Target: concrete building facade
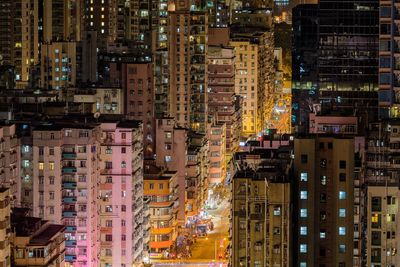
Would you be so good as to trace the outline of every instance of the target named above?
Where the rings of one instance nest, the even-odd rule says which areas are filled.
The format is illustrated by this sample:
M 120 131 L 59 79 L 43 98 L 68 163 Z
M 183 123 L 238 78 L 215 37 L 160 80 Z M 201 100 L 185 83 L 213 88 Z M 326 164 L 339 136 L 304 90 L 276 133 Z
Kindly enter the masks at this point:
M 354 183 L 353 179 L 354 169 L 354 138 L 342 138 L 331 136 L 311 136 L 294 140 L 294 172 L 297 190 L 293 195 L 298 199 L 295 201 L 293 222 L 294 226 L 294 242 L 293 253 L 296 266 L 318 266 L 322 264 L 326 266 L 353 266 L 354 212 Z

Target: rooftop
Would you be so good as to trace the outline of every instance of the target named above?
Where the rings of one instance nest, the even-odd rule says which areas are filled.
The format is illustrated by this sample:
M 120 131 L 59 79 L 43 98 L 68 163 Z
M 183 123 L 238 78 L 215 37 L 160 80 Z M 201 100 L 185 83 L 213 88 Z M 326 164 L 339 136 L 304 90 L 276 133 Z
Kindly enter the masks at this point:
M 50 224 L 49 225 L 37 234 L 33 236 L 31 240 L 30 241 L 30 245 L 47 245 L 53 237 L 59 233 L 59 232 L 63 231 L 65 227 L 64 225 Z

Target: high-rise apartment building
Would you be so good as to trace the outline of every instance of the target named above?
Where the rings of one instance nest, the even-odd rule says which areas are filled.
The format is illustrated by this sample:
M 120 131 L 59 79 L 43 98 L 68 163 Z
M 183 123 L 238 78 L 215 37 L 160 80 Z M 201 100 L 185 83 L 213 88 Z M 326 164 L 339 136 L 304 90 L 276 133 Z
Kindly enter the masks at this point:
M 169 12 L 168 60 L 169 68 L 169 115 L 175 118 L 178 125 L 189 128 L 195 131 L 205 133 L 207 128 L 208 116 L 208 75 L 206 58 L 207 50 L 208 15 L 203 7 L 193 5 L 189 8 L 189 1 L 179 1 L 173 10 Z
M 144 125 L 143 129 L 144 133 L 143 143 L 144 151 L 144 156 L 151 159 L 155 152 L 155 125 L 154 98 L 153 67 L 153 63 L 139 63 L 137 64 L 122 64 L 122 88 L 124 89 L 126 102 L 125 107 L 125 114 L 130 118 L 142 121 Z
M 186 190 L 178 190 L 179 197 L 178 200 L 179 201 L 177 217 L 178 224 L 185 225 L 188 219 L 191 220 L 195 218 L 207 199 L 208 180 L 209 162 L 208 158 L 209 154 L 209 142 L 204 134 L 189 132 L 187 129 L 176 126 L 173 118 L 165 118 L 156 121 L 156 138 L 157 142 L 156 151 L 156 165 L 165 168 L 170 171 L 177 171 L 177 182 L 180 188 L 186 188 Z
M 83 23 L 84 1 L 78 0 L 44 0 L 38 1 L 41 6 L 39 10 L 43 10 L 43 17 L 39 18 L 43 21 L 43 42 L 62 41 L 80 41 L 83 30 Z
M 4 0 L 0 5 L 0 65 L 10 65 L 14 66 L 16 86 L 20 88 L 25 88 L 28 84 L 30 72 L 34 65 L 39 63 L 39 36 L 41 30 L 39 26 L 39 11 L 41 8 L 39 1 L 29 0 L 20 0 L 16 1 L 12 0 Z
M 53 42 L 46 44 L 42 44 L 41 49 L 41 84 L 42 88 L 59 90 L 67 88 L 75 85 L 76 81 L 76 72 L 77 68 L 76 55 L 76 42 Z
M 226 27 L 228 26 L 230 13 L 229 12 L 229 5 L 230 1 L 222 0 L 211 0 L 213 1 L 208 1 L 207 6 L 208 11 L 209 15 L 209 23 L 210 27 Z
M 232 19 L 234 23 L 231 28 L 231 40 L 230 45 L 235 48 L 235 93 L 243 97 L 242 124 L 242 135 L 248 136 L 257 134 L 264 130 L 267 126 L 266 118 L 268 113 L 273 106 L 273 100 L 272 96 L 274 85 L 274 58 L 273 54 L 274 48 L 273 37 L 271 29 L 272 25 L 271 11 L 268 9 L 260 9 L 258 10 L 249 10 L 235 11 Z
M 293 253 L 295 266 L 353 266 L 353 260 L 354 218 L 353 214 L 354 204 L 353 196 L 354 192 L 354 183 L 353 179 L 354 169 L 354 139 L 329 136 L 309 136 L 309 137 L 294 139 L 294 160 L 295 190 L 294 195 L 297 199 L 294 203 L 294 215 L 293 219 L 294 231 Z
M 19 153 L 20 147 L 15 124 L 3 124 L 0 128 L 0 137 L 3 142 L 2 143 L 0 151 L 1 155 L 0 160 L 0 183 L 1 187 L 5 187 L 9 189 L 10 194 L 13 196 L 11 200 L 12 206 L 18 206 L 21 201 L 21 188 L 20 165 L 19 167 L 20 159 L 20 155 Z
M 345 91 L 372 91 L 377 90 L 378 79 L 377 81 L 378 60 L 379 14 L 378 15 L 379 4 L 379 0 L 361 1 L 340 1 L 320 0 L 318 8 L 319 28 L 319 49 L 321 52 L 318 57 L 318 64 L 319 86 L 320 90 Z
M 238 110 L 237 109 L 237 97 L 235 94 L 235 78 L 234 51 L 233 47 L 209 46 L 208 55 L 208 73 L 209 81 L 208 85 L 209 89 L 209 95 L 208 99 L 209 113 L 216 122 L 224 122 L 226 125 L 226 153 L 230 155 L 238 149 L 240 132 L 237 131 L 237 127 L 239 126 L 240 122 L 237 117 Z
M 143 133 L 142 124 L 138 121 L 125 121 L 116 123 L 102 123 L 100 127 L 101 129 L 101 147 L 98 153 L 100 157 L 100 177 L 98 192 L 99 201 L 100 233 L 100 261 L 99 266 L 132 266 L 133 263 L 137 264 L 141 263 L 144 256 L 143 232 L 148 231 L 148 218 L 143 217 Z
M 85 1 L 83 11 L 83 29 L 86 31 L 97 31 L 97 43 L 99 51 L 107 51 L 108 47 L 116 43 L 121 43 L 125 36 L 125 30 L 129 28 L 124 25 L 128 25 L 126 21 L 127 17 L 125 12 L 128 12 L 125 6 L 125 0 L 94 0 L 92 1 Z
M 207 139 L 209 140 L 209 162 L 210 166 L 208 174 L 208 180 L 209 184 L 213 184 L 214 185 L 223 183 L 226 176 L 227 161 L 226 154 L 226 123 L 212 123 L 209 127 Z
M 364 121 L 374 121 L 378 115 L 377 93 L 378 89 L 379 27 L 379 0 L 363 1 L 340 1 L 320 0 L 318 6 L 318 19 L 319 23 L 318 38 L 318 86 L 320 91 L 319 96 L 323 113 L 336 109 L 349 114 L 357 113 Z
M 187 159 L 186 167 L 185 198 L 185 215 L 186 221 L 195 221 L 207 201 L 208 195 L 208 180 L 209 164 L 208 160 L 209 152 L 209 141 L 204 136 L 198 135 L 197 138 L 191 134 L 190 144 L 188 148 L 186 157 Z
M 260 165 L 257 171 L 245 167 L 241 170 L 237 171 L 232 180 L 231 186 L 232 194 L 232 214 L 230 234 L 232 240 L 230 261 L 232 266 L 290 266 L 292 261 L 291 257 L 290 248 L 291 226 L 290 228 L 291 214 L 290 205 L 291 193 L 288 174 L 285 170 L 287 166 L 281 164 L 272 158 L 270 162 L 266 159 L 265 163 L 265 168 Z
M 368 199 L 367 206 L 367 242 L 366 246 L 367 266 L 398 266 L 400 260 L 399 251 L 398 231 L 400 231 L 398 218 L 399 214 L 399 204 L 398 202 L 400 195 L 398 188 L 398 183 L 394 184 L 385 182 L 387 183 L 373 184 L 367 186 L 367 195 Z
M 392 1 L 387 1 L 381 0 L 379 10 L 380 10 L 379 17 L 380 32 L 379 33 L 379 94 L 380 118 L 396 118 L 400 117 L 399 105 L 400 101 L 400 94 L 398 90 L 400 86 L 400 80 L 399 71 L 400 69 L 398 53 L 400 50 L 400 43 L 398 39 L 399 33 L 398 29 L 397 18 L 400 9 L 396 3 Z
M 317 71 L 317 60 L 318 56 L 315 52 L 318 47 L 318 5 L 314 4 L 304 4 L 293 7 L 292 14 L 293 36 L 292 59 L 292 110 L 291 121 L 297 132 L 307 132 L 309 121 L 309 115 L 312 111 L 312 104 L 317 100 L 317 82 L 318 78 Z
M 100 148 L 99 141 L 100 128 L 93 126 L 76 126 L 72 125 L 50 125 L 36 127 L 33 131 L 32 154 L 33 152 L 32 162 L 27 161 L 26 164 L 33 164 L 32 188 L 33 202 L 33 215 L 52 222 L 66 225 L 65 234 L 65 261 L 72 266 L 89 265 L 98 265 L 99 249 L 99 224 L 98 201 L 97 197 L 99 170 L 97 152 Z
M 22 147 L 23 161 L 22 165 L 25 176 L 32 172 L 32 192 L 27 191 L 32 197 L 33 214 L 47 220 L 65 225 L 65 260 L 68 266 L 99 266 L 120 265 L 130 266 L 141 263 L 146 254 L 147 246 L 147 241 L 143 239 L 144 234 L 150 229 L 143 210 L 143 178 L 142 174 L 143 158 L 143 131 L 141 121 L 127 121 L 88 123 L 78 126 L 71 123 L 34 126 L 32 137 L 32 148 L 25 139 Z M 23 199 L 28 202 L 31 198 L 27 197 Z M 28 166 L 33 165 L 32 169 Z
M 156 151 L 156 166 L 163 167 L 168 170 L 177 172 L 177 182 L 180 188 L 186 188 L 186 168 L 187 160 L 184 156 L 188 150 L 188 129 L 177 127 L 173 118 L 165 118 L 156 121 L 156 138 L 157 142 Z M 178 222 L 182 225 L 185 223 L 185 190 L 179 190 L 179 209 L 177 215 Z

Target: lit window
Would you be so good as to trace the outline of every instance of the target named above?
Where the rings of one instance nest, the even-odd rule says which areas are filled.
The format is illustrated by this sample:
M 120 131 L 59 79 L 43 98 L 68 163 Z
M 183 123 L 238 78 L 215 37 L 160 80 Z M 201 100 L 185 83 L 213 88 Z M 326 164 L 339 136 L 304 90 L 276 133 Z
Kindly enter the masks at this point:
M 55 53 L 59 53 L 59 49 L 55 49 Z
M 300 181 L 302 181 L 306 182 L 308 179 L 308 173 L 304 172 L 303 171 L 300 175 Z
M 341 200 L 345 200 L 346 198 L 346 192 L 344 191 L 339 191 L 339 199 Z
M 172 161 L 172 156 L 167 155 L 166 157 L 165 155 L 165 162 L 169 163 L 170 162 Z
M 121 168 L 124 168 L 122 169 L 126 168 L 126 163 L 127 162 L 123 161 L 121 163 Z
M 307 253 L 307 244 L 300 244 L 300 253 Z
M 49 168 L 50 170 L 54 170 L 54 166 L 55 168 L 54 163 L 55 162 L 50 162 L 49 164 Z
M 346 246 L 344 244 L 340 244 L 339 247 L 339 253 L 345 253 L 346 251 Z
M 274 209 L 273 213 L 275 217 L 276 216 L 280 216 L 281 212 L 281 210 L 280 206 L 275 206 Z
M 30 147 L 26 145 L 24 147 L 23 145 L 23 150 L 26 154 L 27 153 L 30 151 Z
M 93 11 L 93 7 L 90 7 L 90 11 Z
M 101 33 L 104 34 L 105 30 L 104 32 L 104 29 L 101 29 Z
M 325 175 L 320 177 L 320 181 L 321 185 L 326 185 L 327 181 L 327 177 Z
M 43 162 L 39 162 L 39 170 L 43 170 L 44 168 L 44 163 Z
M 307 235 L 307 227 L 305 226 L 301 226 L 300 229 L 300 235 Z
M 346 209 L 342 208 L 340 208 L 339 211 L 339 217 L 346 217 Z
M 101 26 L 104 26 L 104 22 L 101 22 Z
M 101 7 L 101 11 L 104 11 L 104 7 Z
M 307 218 L 307 209 L 300 209 L 300 217 L 303 218 Z
M 308 192 L 306 191 L 300 191 L 300 199 L 306 200 L 308 196 Z
M 307 263 L 305 262 L 300 262 L 300 263 L 299 267 L 307 267 Z
M 339 235 L 343 236 L 346 235 L 346 228 L 344 227 L 339 227 L 339 232 L 338 230 L 339 234 Z
M 325 239 L 326 237 L 326 232 L 325 231 L 321 231 L 320 233 L 320 237 L 321 239 Z
M 29 160 L 23 160 L 23 167 L 25 168 L 29 168 L 30 164 Z
M 372 215 L 371 220 L 372 223 L 378 223 L 379 217 L 378 219 L 379 215 L 375 213 L 375 214 Z

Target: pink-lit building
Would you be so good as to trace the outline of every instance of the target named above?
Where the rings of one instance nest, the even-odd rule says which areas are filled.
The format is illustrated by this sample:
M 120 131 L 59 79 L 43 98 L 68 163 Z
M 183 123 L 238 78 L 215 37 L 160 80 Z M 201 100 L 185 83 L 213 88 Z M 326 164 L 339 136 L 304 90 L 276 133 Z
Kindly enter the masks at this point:
M 353 116 L 352 117 L 338 116 L 329 115 L 327 116 L 320 116 L 314 113 L 311 113 L 309 119 L 310 123 L 309 124 L 309 133 L 332 133 L 349 134 L 353 135 L 358 133 L 358 121 L 357 117 Z
M 33 206 L 33 215 L 55 223 L 65 224 L 65 258 L 66 266 L 132 266 L 132 264 L 141 264 L 147 255 L 147 248 L 149 241 L 149 213 L 143 209 L 143 176 L 142 172 L 143 160 L 143 134 L 142 123 L 138 121 L 121 121 L 110 123 L 90 123 L 80 126 L 73 124 L 53 124 L 38 126 L 33 129 L 31 146 L 25 139 L 22 148 L 22 167 L 24 175 L 33 175 L 25 179 L 32 179 L 32 192 L 27 191 L 33 197 L 24 199 L 26 206 Z
M 140 264 L 145 256 L 144 249 L 147 245 L 143 237 L 145 232 L 149 230 L 149 217 L 144 217 L 143 208 L 143 148 L 142 143 L 143 131 L 141 122 L 135 121 L 126 121 L 115 123 L 101 123 L 101 147 L 98 153 L 100 160 L 100 178 L 98 191 L 100 224 L 100 262 L 98 266 L 132 266 L 132 264 Z
M 156 165 L 171 171 L 177 171 L 177 181 L 179 188 L 185 188 L 186 184 L 186 169 L 187 159 L 184 155 L 187 153 L 188 141 L 188 130 L 180 127 L 176 127 L 173 118 L 166 118 L 157 120 L 156 125 L 156 138 L 157 142 L 156 151 Z M 185 223 L 185 190 L 179 190 L 179 208 L 177 216 L 178 223 L 182 225 Z
M 97 152 L 100 148 L 99 141 L 100 130 L 98 126 L 56 125 L 37 126 L 33 131 L 32 152 L 32 161 L 27 160 L 22 163 L 22 167 L 28 167 L 32 164 L 32 175 L 33 215 L 52 222 L 65 225 L 65 256 L 66 266 L 99 266 L 99 231 L 98 202 L 97 197 L 99 170 Z

